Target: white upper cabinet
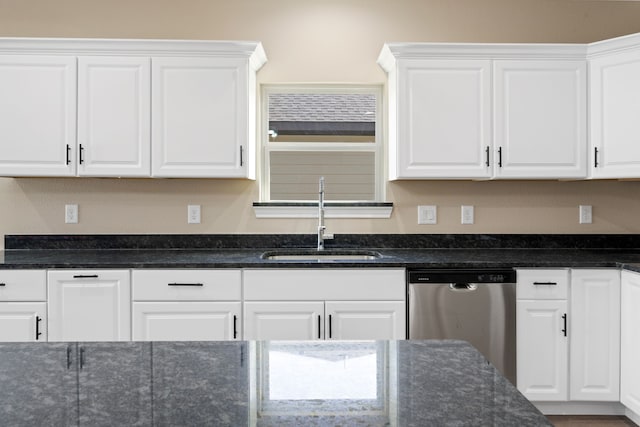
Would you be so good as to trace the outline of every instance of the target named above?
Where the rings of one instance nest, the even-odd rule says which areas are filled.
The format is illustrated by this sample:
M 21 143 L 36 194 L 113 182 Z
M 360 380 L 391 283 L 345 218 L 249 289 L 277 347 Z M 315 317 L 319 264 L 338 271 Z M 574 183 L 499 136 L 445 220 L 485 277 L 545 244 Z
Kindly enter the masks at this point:
M 377 63 L 388 73 L 389 135 L 389 179 L 546 179 L 587 178 L 587 73 L 585 45 L 548 45 L 393 43 L 384 46 Z
M 96 56 L 78 58 L 78 174 L 84 176 L 150 176 L 150 90 L 150 58 L 140 57 Z
M 399 64 L 396 83 L 398 88 L 393 115 L 397 121 L 396 134 L 391 137 L 391 150 L 395 155 L 395 161 L 390 164 L 390 175 L 394 178 L 489 178 L 491 174 L 488 157 L 491 144 L 491 78 L 491 62 L 487 60 L 406 60 Z
M 0 38 L 0 176 L 181 177 L 242 178 L 255 179 L 256 99 L 255 73 L 267 60 L 259 42 L 216 41 Z
M 69 56 L 6 55 L 0 53 L 0 176 L 75 176 L 75 163 L 72 159 L 75 153 L 76 135 L 76 58 Z
M 596 178 L 640 178 L 640 104 L 640 35 L 634 35 L 590 45 L 590 135 L 591 177 Z
M 154 58 L 152 63 L 153 137 L 154 144 L 153 165 L 153 175 L 160 177 L 180 176 L 191 177 L 247 177 L 247 153 L 250 136 L 248 119 L 249 95 L 247 60 L 241 59 L 199 58 Z
M 586 61 L 540 60 L 496 60 L 494 64 L 494 127 L 497 158 L 495 164 L 495 176 L 499 178 L 583 178 L 587 177 L 586 102 Z

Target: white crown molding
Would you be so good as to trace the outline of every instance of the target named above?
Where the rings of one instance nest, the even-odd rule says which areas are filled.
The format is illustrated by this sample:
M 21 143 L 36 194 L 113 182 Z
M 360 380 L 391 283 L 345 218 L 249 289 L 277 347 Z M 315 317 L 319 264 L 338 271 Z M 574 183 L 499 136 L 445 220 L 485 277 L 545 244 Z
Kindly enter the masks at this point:
M 72 38 L 22 38 L 2 37 L 0 41 L 0 53 L 5 54 L 92 55 L 121 55 L 190 56 L 238 57 L 249 58 L 252 65 L 256 69 L 260 68 L 266 61 L 266 55 L 261 43 L 256 41 L 229 41 L 195 40 L 134 39 L 94 39 Z
M 588 45 L 588 50 L 587 54 L 589 59 L 602 55 L 631 50 L 636 50 L 640 48 L 640 33 L 636 33 L 615 38 L 592 43 Z

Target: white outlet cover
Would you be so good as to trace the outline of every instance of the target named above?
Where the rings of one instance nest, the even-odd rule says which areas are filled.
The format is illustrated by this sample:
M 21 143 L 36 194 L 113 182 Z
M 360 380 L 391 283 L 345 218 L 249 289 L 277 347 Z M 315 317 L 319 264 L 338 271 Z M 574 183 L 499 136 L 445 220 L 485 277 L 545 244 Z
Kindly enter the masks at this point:
M 590 205 L 580 205 L 579 208 L 579 223 L 582 224 L 591 224 L 592 222 L 592 206 Z
M 188 224 L 199 224 L 201 221 L 201 206 L 199 205 L 188 205 Z
M 461 224 L 467 224 L 465 225 L 474 224 L 474 206 L 472 205 L 462 205 L 461 208 Z
M 419 205 L 418 208 L 418 224 L 437 224 L 437 206 L 433 205 Z
M 70 224 L 77 224 L 78 222 L 78 205 L 76 204 L 69 204 L 65 205 L 65 223 Z

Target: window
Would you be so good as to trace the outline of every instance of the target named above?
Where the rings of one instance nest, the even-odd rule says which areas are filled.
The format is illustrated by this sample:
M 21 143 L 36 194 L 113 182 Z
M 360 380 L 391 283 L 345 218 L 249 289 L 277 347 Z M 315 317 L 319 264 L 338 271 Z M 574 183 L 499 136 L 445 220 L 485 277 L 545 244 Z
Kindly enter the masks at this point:
M 324 86 L 269 85 L 263 87 L 262 98 L 263 125 L 262 133 L 261 203 L 253 204 L 258 207 L 310 207 L 317 203 L 320 177 L 325 178 L 325 198 L 328 217 L 332 208 L 384 208 L 390 214 L 390 203 L 384 203 L 383 150 L 381 124 L 381 86 Z

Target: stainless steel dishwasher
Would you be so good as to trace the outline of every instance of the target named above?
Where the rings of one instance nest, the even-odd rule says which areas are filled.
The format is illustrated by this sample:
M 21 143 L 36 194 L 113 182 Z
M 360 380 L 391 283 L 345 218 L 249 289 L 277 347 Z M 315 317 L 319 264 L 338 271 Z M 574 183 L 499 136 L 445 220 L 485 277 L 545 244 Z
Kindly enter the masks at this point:
M 432 270 L 408 270 L 408 335 L 410 339 L 458 339 L 467 341 L 473 345 L 508 379 L 516 385 L 516 295 L 515 291 L 516 275 L 514 269 L 486 270 Z

